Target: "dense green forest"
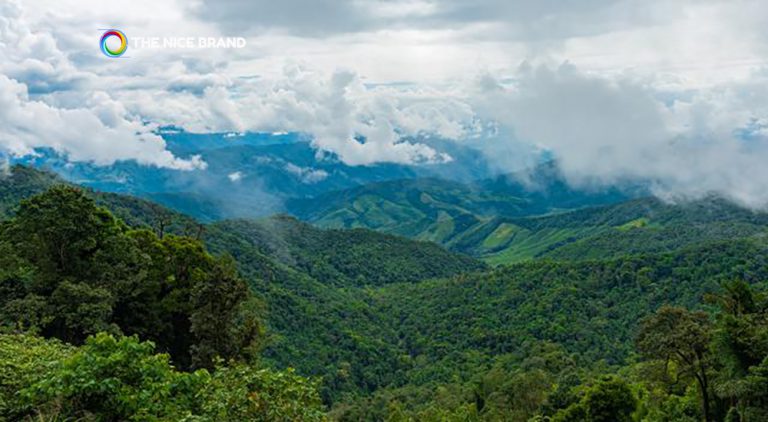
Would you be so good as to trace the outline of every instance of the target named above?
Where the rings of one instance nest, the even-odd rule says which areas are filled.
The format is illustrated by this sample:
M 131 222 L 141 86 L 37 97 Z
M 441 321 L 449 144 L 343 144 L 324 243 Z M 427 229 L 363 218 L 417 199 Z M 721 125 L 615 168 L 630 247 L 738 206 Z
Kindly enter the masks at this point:
M 144 200 L 80 189 L 44 172 L 16 166 L 11 176 L 0 179 L 0 324 L 0 420 L 314 420 L 377 421 L 768 421 L 768 239 L 768 217 L 713 199 L 677 206 L 645 198 L 537 216 L 499 217 L 499 226 L 540 240 L 548 232 L 565 231 L 528 249 L 521 243 L 499 241 L 493 258 L 468 246 L 453 247 L 504 265 L 495 267 L 429 243 L 364 230 L 319 229 L 287 216 L 204 224 Z
M 255 365 L 263 341 L 262 304 L 238 274 L 231 257 L 216 258 L 206 252 L 200 240 L 172 235 L 159 236 L 147 229 L 132 229 L 77 188 L 61 185 L 22 201 L 13 217 L 0 225 L 0 318 L 4 331 L 1 350 L 3 387 L 0 405 L 3 417 L 9 420 L 40 418 L 44 420 L 179 420 L 192 417 L 202 420 L 277 418 L 322 419 L 320 399 L 312 383 L 290 372 L 276 373 Z M 265 396 L 251 398 L 256 391 Z

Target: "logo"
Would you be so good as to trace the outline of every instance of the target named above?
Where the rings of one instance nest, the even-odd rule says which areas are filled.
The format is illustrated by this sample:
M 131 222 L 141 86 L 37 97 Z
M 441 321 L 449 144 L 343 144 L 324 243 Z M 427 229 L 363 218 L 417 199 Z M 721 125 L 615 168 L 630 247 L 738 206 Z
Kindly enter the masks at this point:
M 123 55 L 126 51 L 128 46 L 128 42 L 127 38 L 122 31 L 115 29 L 110 29 L 105 31 L 100 40 L 101 51 L 108 57 L 113 58 L 117 58 Z M 113 47 L 108 46 L 108 41 L 115 39 L 120 41 L 119 47 L 114 48 L 115 41 L 111 41 Z

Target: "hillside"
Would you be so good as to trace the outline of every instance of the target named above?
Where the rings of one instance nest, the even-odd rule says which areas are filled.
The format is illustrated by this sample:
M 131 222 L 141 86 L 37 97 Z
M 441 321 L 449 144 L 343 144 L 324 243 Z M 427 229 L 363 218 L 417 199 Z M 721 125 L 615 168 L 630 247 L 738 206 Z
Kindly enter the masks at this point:
M 714 197 L 680 205 L 666 204 L 654 198 L 619 200 L 627 196 L 615 191 L 591 193 L 564 188 L 556 177 L 544 172 L 538 175 L 538 183 L 545 190 L 533 191 L 507 177 L 484 181 L 469 185 L 435 179 L 402 180 L 378 183 L 323 195 L 314 199 L 295 200 L 288 203 L 289 210 L 300 218 L 326 228 L 365 228 L 438 243 L 452 250 L 480 258 L 491 264 L 512 263 L 539 257 L 558 259 L 580 259 L 613 257 L 629 253 L 670 251 L 679 247 L 709 241 L 743 238 L 763 234 L 768 227 L 768 214 L 752 212 Z
M 48 188 L 56 184 L 63 183 L 61 179 L 53 173 L 38 170 L 23 166 L 13 166 L 9 169 L 7 174 L 0 173 L 0 218 L 6 218 L 10 216 L 18 205 L 20 200 L 42 192 Z
M 627 195 L 615 190 L 593 192 L 569 188 L 550 165 L 538 167 L 533 176 L 513 175 L 484 180 L 469 184 L 429 178 L 399 180 L 374 183 L 341 191 L 327 193 L 314 198 L 294 199 L 286 203 L 287 210 L 301 219 L 322 227 L 333 228 L 352 228 L 361 227 L 422 240 L 434 241 L 450 248 L 467 243 L 466 239 L 473 236 L 475 232 L 487 230 L 487 223 L 492 223 L 495 218 L 511 218 L 545 214 L 583 207 L 614 203 L 627 199 Z M 525 183 L 520 181 L 524 177 L 530 179 Z
M 417 179 L 377 183 L 338 192 L 334 192 L 315 198 L 289 201 L 286 206 L 292 214 L 322 227 L 335 228 L 351 228 L 362 227 L 405 236 L 447 244 L 466 230 L 480 223 L 493 209 L 505 213 L 519 214 L 529 204 L 525 199 L 511 195 L 503 196 L 477 190 L 463 184 L 436 179 Z
M 117 216 L 133 227 L 145 227 L 161 232 L 194 235 L 198 235 L 201 226 L 192 218 L 180 213 L 147 200 L 130 196 L 97 191 L 85 188 L 85 192 L 99 204 L 107 208 Z M 8 175 L 0 176 L 0 219 L 4 219 L 13 215 L 21 200 L 43 192 L 55 185 L 72 185 L 52 172 L 20 165 L 16 165 L 10 168 Z
M 488 263 L 506 263 L 535 258 L 546 258 L 560 260 L 589 259 L 603 259 L 639 253 L 672 251 L 684 247 L 712 242 L 765 236 L 768 232 L 768 213 L 753 212 L 717 198 L 710 198 L 682 204 L 667 204 L 655 198 L 644 198 L 612 205 L 583 209 L 554 215 L 519 219 L 497 218 L 485 225 L 483 231 L 478 231 L 475 238 L 458 245 L 455 249 L 482 256 Z
M 277 368 L 294 367 L 306 375 L 323 376 L 326 380 L 321 391 L 327 403 L 336 402 L 343 391 L 371 391 L 394 382 L 397 373 L 389 372 L 397 366 L 400 351 L 388 342 L 392 335 L 387 334 L 380 315 L 373 313 L 365 299 L 349 288 L 370 287 L 397 282 L 413 282 L 484 269 L 484 265 L 468 257 L 448 252 L 433 243 L 419 242 L 366 230 L 321 230 L 286 216 L 278 216 L 266 219 L 225 221 L 208 226 L 199 226 L 191 219 L 144 200 L 117 194 L 106 194 L 85 190 L 86 195 L 117 214 L 128 217 L 125 221 L 136 227 L 149 227 L 157 230 L 158 219 L 170 216 L 174 222 L 177 217 L 204 229 L 193 234 L 203 233 L 206 244 L 213 253 L 231 255 L 236 259 L 241 272 L 253 290 L 266 304 L 265 324 L 269 331 L 264 357 Z M 57 185 L 61 181 L 45 173 L 18 166 L 13 173 L 26 176 L 4 180 L 3 188 L 20 193 L 12 199 L 27 197 L 29 193 L 44 191 L 46 185 L 42 183 L 26 183 L 29 189 L 16 188 L 15 183 L 33 176 Z M 348 375 L 338 379 L 337 370 L 346 363 L 352 363 Z
M 395 283 L 373 288 L 338 288 L 281 264 L 277 264 L 243 244 L 232 251 L 242 271 L 268 303 L 268 322 L 274 336 L 264 355 L 278 367 L 293 362 L 303 374 L 323 376 L 323 396 L 341 420 L 382 420 L 396 401 L 412 411 L 424 411 L 434 404 L 431 397 L 451 385 L 456 391 L 453 403 L 470 404 L 475 380 L 501 365 L 507 371 L 518 371 L 536 350 L 550 350 L 566 362 L 575 385 L 589 378 L 591 372 L 624 366 L 632 355 L 638 321 L 666 303 L 698 308 L 705 295 L 719 291 L 721 284 L 732 279 L 746 279 L 762 290 L 768 277 L 768 250 L 765 243 L 754 240 L 737 240 L 686 248 L 661 254 L 630 255 L 610 260 L 570 262 L 536 261 L 492 270 L 415 283 Z M 553 383 L 560 376 L 547 372 Z
M 469 257 L 449 252 L 433 243 L 412 241 L 405 238 L 387 235 L 364 229 L 344 230 L 325 230 L 316 228 L 291 217 L 279 216 L 258 220 L 233 220 L 212 224 L 207 228 L 206 241 L 217 248 L 229 251 L 230 245 L 241 245 L 250 247 L 298 271 L 306 273 L 319 281 L 337 286 L 352 286 L 381 285 L 394 282 L 413 282 L 484 269 L 484 265 Z

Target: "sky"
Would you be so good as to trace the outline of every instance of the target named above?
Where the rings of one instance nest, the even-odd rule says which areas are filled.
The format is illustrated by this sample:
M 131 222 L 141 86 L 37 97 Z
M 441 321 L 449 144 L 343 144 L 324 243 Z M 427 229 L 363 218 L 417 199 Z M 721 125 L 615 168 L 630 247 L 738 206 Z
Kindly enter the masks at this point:
M 418 141 L 419 136 L 441 136 L 482 150 L 500 171 L 511 170 L 542 151 L 557 159 L 572 184 L 611 184 L 642 179 L 662 198 L 676 200 L 718 194 L 753 208 L 768 209 L 768 25 L 768 2 L 755 0 L 475 0 L 303 0 L 261 1 L 231 0 L 132 0 L 129 5 L 87 0 L 0 0 L 0 152 L 21 156 L 43 147 L 57 149 L 72 160 L 107 165 L 119 160 L 133 160 L 146 165 L 205 172 L 205 157 L 177 157 L 167 150 L 156 128 L 171 124 L 195 132 L 296 131 L 310 134 L 317 149 L 333 152 L 350 165 L 369 165 L 382 162 L 427 164 L 451 161 L 453 157 Z M 233 37 L 245 39 L 245 48 L 144 48 L 130 44 L 140 38 Z M 99 37 L 110 27 L 124 31 L 130 46 L 121 58 L 107 58 L 99 49 Z

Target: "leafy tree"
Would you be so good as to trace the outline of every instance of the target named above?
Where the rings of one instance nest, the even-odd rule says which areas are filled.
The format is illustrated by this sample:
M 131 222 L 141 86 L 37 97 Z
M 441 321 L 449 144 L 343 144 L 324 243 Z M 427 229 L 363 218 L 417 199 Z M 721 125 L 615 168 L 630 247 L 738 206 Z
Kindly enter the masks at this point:
M 193 372 L 182 372 L 171 366 L 168 354 L 156 354 L 152 342 L 141 342 L 135 337 L 119 337 L 101 333 L 88 339 L 79 348 L 29 335 L 0 335 L 0 420 L 151 421 L 239 422 L 254 421 L 322 421 L 325 416 L 315 382 L 299 376 L 291 370 L 284 372 L 258 368 L 233 362 L 227 367 L 220 359 L 213 375 L 204 369 Z
M 108 211 L 100 207 L 79 188 L 61 185 L 23 201 L 15 217 L 0 228 L 0 265 L 0 318 L 6 329 L 25 329 L 76 344 L 82 343 L 87 336 L 102 332 L 133 334 L 155 342 L 161 351 L 170 353 L 175 364 L 183 368 L 211 368 L 213 359 L 218 356 L 227 359 L 252 357 L 263 334 L 260 307 L 245 283 L 239 276 L 231 259 L 217 259 L 210 255 L 199 240 L 171 235 L 160 238 L 149 230 L 131 230 Z
M 98 262 L 96 258 L 106 258 L 119 255 L 113 241 L 126 227 L 118 222 L 107 210 L 96 206 L 93 200 L 84 195 L 83 191 L 77 188 L 64 185 L 57 185 L 44 193 L 22 201 L 13 223 L 8 227 L 7 234 L 19 255 L 37 267 L 43 282 L 52 279 L 71 278 L 88 280 L 94 282 L 108 280 L 99 280 L 97 271 L 102 270 L 107 262 Z
M 88 339 L 82 347 L 69 357 L 49 376 L 21 391 L 21 395 L 43 416 L 65 419 L 145 421 L 150 420 L 180 420 L 196 410 L 195 393 L 207 382 L 208 376 L 207 372 L 184 373 L 175 371 L 167 354 L 154 354 L 154 345 L 150 342 L 140 342 L 134 337 L 115 337 L 102 333 Z
M 53 329 L 59 338 L 71 342 L 77 342 L 81 336 L 95 334 L 101 331 L 120 331 L 112 327 L 109 322 L 111 318 L 113 302 L 115 298 L 109 290 L 102 288 L 90 286 L 82 282 L 73 282 L 65 280 L 58 285 L 49 298 L 50 308 L 56 321 L 56 325 Z
M 19 420 L 31 410 L 26 401 L 19 393 L 22 389 L 48 378 L 58 369 L 59 364 L 74 352 L 74 348 L 55 340 L 48 340 L 28 335 L 0 335 L 0 420 Z
M 751 421 L 768 420 L 768 354 L 761 364 L 751 367 L 748 374 L 742 382 L 742 386 L 741 393 L 738 397 L 740 401 L 735 409 L 740 416 L 742 421 Z
M 210 381 L 201 392 L 202 410 L 208 421 L 325 421 L 325 415 L 318 391 L 316 382 L 308 380 L 295 374 L 291 369 L 285 372 L 277 372 L 266 369 L 258 369 L 242 364 L 234 364 L 230 366 L 218 366 Z
M 123 235 L 127 229 L 106 210 L 98 207 L 77 188 L 62 185 L 54 187 L 44 193 L 23 201 L 14 219 L 4 225 L 0 237 L 0 242 L 10 253 L 6 259 L 15 260 L 17 271 L 13 277 L 5 276 L 3 284 L 12 290 L 12 294 L 7 296 L 0 312 L 8 323 L 36 329 L 45 335 L 76 343 L 82 342 L 87 335 L 103 330 L 115 330 L 111 323 L 115 303 L 121 299 L 116 293 L 121 284 L 141 282 L 141 259 L 134 245 Z M 28 306 L 33 312 L 23 312 Z
M 768 418 L 768 401 L 765 364 L 768 357 L 768 302 L 763 294 L 756 292 L 745 282 L 740 279 L 723 283 L 723 293 L 708 295 L 708 301 L 719 306 L 721 311 L 718 315 L 713 345 L 716 360 L 719 365 L 714 384 L 714 390 L 718 397 L 730 403 L 731 407 L 727 416 L 734 420 L 760 420 Z
M 629 386 L 624 380 L 614 377 L 606 377 L 599 380 L 593 385 L 587 389 L 580 400 L 556 414 L 553 420 L 559 422 L 583 421 L 588 422 L 631 422 L 633 413 L 637 410 L 638 402 Z
M 698 384 L 702 405 L 702 413 L 706 421 L 712 420 L 710 405 L 710 385 L 709 380 L 711 369 L 711 361 L 708 353 L 710 341 L 712 337 L 712 325 L 707 314 L 700 311 L 692 312 L 680 307 L 663 306 L 654 314 L 643 320 L 637 342 L 638 350 L 644 355 L 649 358 L 661 361 L 666 365 L 675 363 L 679 375 L 688 375 L 693 377 Z
M 195 339 L 195 344 L 191 346 L 192 363 L 194 367 L 203 367 L 212 368 L 214 360 L 218 357 L 224 359 L 233 359 L 243 355 L 254 357 L 259 350 L 258 339 L 263 338 L 264 330 L 258 318 L 259 312 L 259 304 L 254 298 L 246 300 L 248 296 L 248 286 L 238 276 L 234 261 L 230 258 L 224 258 L 216 261 L 208 278 L 199 281 L 193 286 L 190 299 L 192 310 L 190 317 L 190 330 Z
M 617 378 L 607 378 L 599 381 L 596 385 L 589 389 L 585 395 L 583 402 L 587 417 L 589 422 L 627 422 L 632 421 L 632 414 L 635 410 L 637 406 L 637 401 L 626 382 Z

